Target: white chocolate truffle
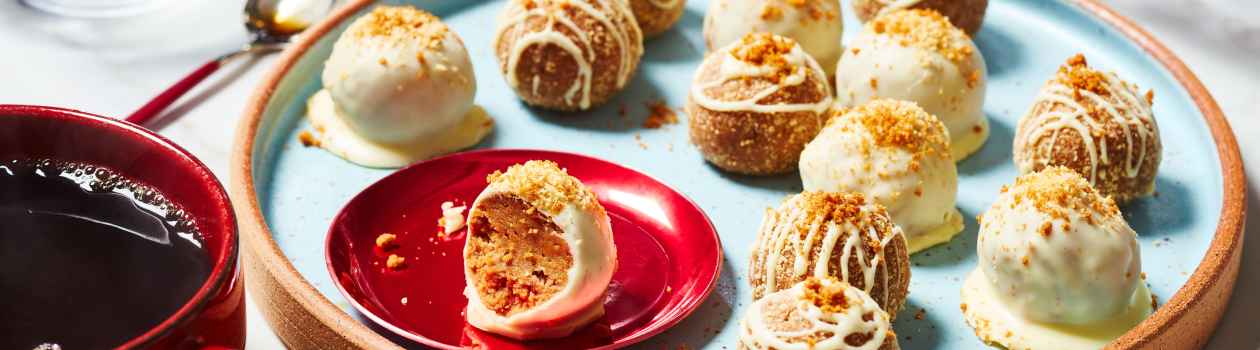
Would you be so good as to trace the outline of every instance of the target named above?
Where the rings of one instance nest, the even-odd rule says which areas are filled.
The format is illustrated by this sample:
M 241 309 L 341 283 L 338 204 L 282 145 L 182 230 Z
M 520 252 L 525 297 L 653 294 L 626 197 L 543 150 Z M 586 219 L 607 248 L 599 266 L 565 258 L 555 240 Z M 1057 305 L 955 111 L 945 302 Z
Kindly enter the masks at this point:
M 1050 167 L 1042 171 L 1022 176 L 1002 193 L 988 211 L 981 216 L 977 250 L 980 265 L 965 285 L 962 293 L 966 318 L 983 340 L 996 342 L 1009 348 L 1063 348 L 1055 342 L 1095 342 L 1105 344 L 1141 321 L 1152 311 L 1152 300 L 1142 279 L 1140 254 L 1135 232 L 1129 227 L 1112 199 L 1100 195 L 1077 173 L 1063 167 Z
M 318 135 L 317 145 L 356 164 L 373 167 L 398 167 L 475 145 L 490 131 L 494 122 L 482 111 L 473 106 L 476 84 L 471 61 L 460 38 L 435 16 L 411 7 L 379 6 L 369 13 L 355 20 L 335 43 L 322 75 L 323 89 L 308 100 L 308 117 Z
M 766 32 L 790 38 L 799 43 L 805 51 L 821 64 L 829 77 L 843 49 L 841 41 L 843 26 L 839 0 L 771 0 L 755 1 L 733 0 L 713 0 L 705 16 L 703 30 L 707 51 L 713 52 L 739 41 L 749 33 Z
M 1152 111 L 1153 92 L 1139 93 L 1137 86 L 1122 80 L 1114 73 L 1097 71 L 1089 67 L 1083 55 L 1078 54 L 1072 57 L 1040 91 L 1027 114 L 1020 120 L 1015 134 L 1013 147 L 1014 161 L 1021 173 L 1029 173 L 1054 165 L 1070 168 L 1085 177 L 1101 194 L 1112 197 L 1121 203 L 1155 192 L 1155 175 L 1161 159 L 1162 147 L 1157 124 Z
M 873 350 L 897 350 L 899 346 L 888 314 L 868 295 L 860 289 L 833 278 L 821 279 L 811 277 L 789 288 L 775 292 L 754 302 L 741 319 L 738 350 L 835 350 L 850 349 Z
M 851 107 L 882 98 L 912 101 L 942 121 L 950 135 L 950 154 L 956 162 L 980 149 L 989 134 L 989 127 L 983 111 L 987 74 L 984 58 L 969 37 L 937 12 L 930 10 L 904 10 L 881 16 L 867 23 L 862 31 L 852 42 L 841 58 L 836 70 L 837 104 Z
M 602 316 L 604 296 L 618 262 L 608 215 L 593 193 L 579 181 L 551 161 L 530 161 L 488 176 L 489 184 L 472 204 L 467 223 L 468 233 L 464 249 L 467 307 L 467 322 L 479 329 L 517 339 L 562 338 Z
M 805 147 L 800 160 L 800 171 L 804 189 L 808 191 L 859 192 L 887 208 L 890 216 L 905 233 L 910 254 L 947 241 L 963 229 L 962 215 L 955 207 L 958 180 L 956 166 L 949 154 L 949 139 L 944 127 L 934 116 L 928 114 L 912 102 L 892 100 L 876 100 L 846 111 L 832 119 L 819 135 Z
M 833 98 L 826 76 L 819 65 L 793 39 L 768 33 L 753 33 L 706 57 L 694 75 L 686 108 L 689 119 L 689 135 L 691 143 L 697 146 L 706 160 L 725 170 L 745 174 L 762 175 L 783 173 L 795 169 L 803 146 L 816 135 L 822 125 L 822 118 L 832 104 Z
M 626 86 L 636 71 L 643 51 L 643 36 L 627 0 L 509 0 L 499 18 L 493 48 L 507 83 L 525 103 L 539 107 L 564 111 L 586 110 L 603 103 Z

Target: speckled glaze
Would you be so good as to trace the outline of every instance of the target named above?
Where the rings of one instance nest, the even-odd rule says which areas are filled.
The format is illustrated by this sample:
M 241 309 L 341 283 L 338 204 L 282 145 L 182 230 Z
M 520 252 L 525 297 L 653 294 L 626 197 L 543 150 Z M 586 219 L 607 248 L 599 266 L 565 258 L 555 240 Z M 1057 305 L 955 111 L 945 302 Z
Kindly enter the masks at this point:
M 1017 174 L 1010 155 L 1014 126 L 1046 78 L 1071 54 L 1084 51 L 1092 64 L 1117 70 L 1124 77 L 1157 93 L 1154 113 L 1167 144 L 1157 181 L 1157 196 L 1143 198 L 1121 207 L 1126 218 L 1138 233 L 1149 283 L 1162 304 L 1155 314 L 1110 345 L 1115 348 L 1196 348 L 1205 344 L 1226 306 L 1238 271 L 1245 200 L 1241 162 L 1233 134 L 1210 95 L 1184 64 L 1148 34 L 1094 0 L 1016 0 L 991 3 L 984 26 L 974 38 L 989 65 L 989 93 L 984 110 L 992 125 L 992 136 L 979 152 L 959 164 L 959 205 L 967 227 L 955 240 L 914 255 L 909 300 L 894 326 L 903 349 L 973 349 L 981 346 L 959 311 L 959 289 L 967 272 L 975 267 L 976 216 L 994 200 L 1001 185 L 1012 182 Z M 726 174 L 707 164 L 687 141 L 685 123 L 652 130 L 639 127 L 648 113 L 643 103 L 660 99 L 676 109 L 685 103 L 689 78 L 704 55 L 701 23 L 708 1 L 691 1 L 676 28 L 646 43 L 642 65 L 626 90 L 601 107 L 576 115 L 532 109 L 520 104 L 498 73 L 485 24 L 499 12 L 502 2 L 464 2 L 427 0 L 412 2 L 437 14 L 464 38 L 480 80 L 477 102 L 499 121 L 495 132 L 476 148 L 536 148 L 573 151 L 611 160 L 657 177 L 695 200 L 713 220 L 723 242 L 725 261 L 716 292 L 695 313 L 671 329 L 634 347 L 647 349 L 674 348 L 718 349 L 736 344 L 739 314 L 752 301 L 745 277 L 750 248 L 763 210 L 801 188 L 797 173 L 765 179 Z M 387 348 L 412 345 L 367 326 L 335 289 L 323 263 L 322 236 L 336 211 L 359 191 L 390 172 L 356 167 L 323 151 L 298 145 L 297 133 L 305 127 L 302 102 L 320 87 L 317 77 L 336 35 L 350 19 L 371 3 L 358 0 L 315 29 L 283 57 L 247 107 L 236 141 L 231 186 L 241 224 L 249 287 L 274 329 L 289 346 L 329 348 Z M 859 28 L 855 19 L 846 12 L 846 27 Z

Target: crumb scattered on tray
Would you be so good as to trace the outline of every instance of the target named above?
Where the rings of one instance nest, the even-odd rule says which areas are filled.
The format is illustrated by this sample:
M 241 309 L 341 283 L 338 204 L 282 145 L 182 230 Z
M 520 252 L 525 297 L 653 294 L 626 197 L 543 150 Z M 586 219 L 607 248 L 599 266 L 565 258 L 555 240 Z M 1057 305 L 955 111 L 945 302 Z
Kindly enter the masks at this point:
M 406 260 L 404 257 L 394 254 L 390 254 L 386 261 L 386 267 L 392 270 L 398 270 L 402 269 L 406 267 Z
M 643 123 L 643 127 L 653 129 L 659 128 L 668 124 L 675 124 L 679 121 L 676 112 L 662 101 L 657 100 L 647 103 L 646 105 L 649 111 L 649 115 Z
M 301 144 L 305 147 L 316 147 L 320 146 L 319 140 L 309 131 L 303 131 L 299 132 L 298 138 Z
M 917 320 L 922 320 L 925 318 L 925 314 L 926 310 L 922 308 L 921 308 L 915 313 L 914 318 Z
M 396 243 L 397 236 L 393 234 L 387 233 L 382 233 L 375 239 L 376 246 L 382 249 L 386 250 L 390 250 L 397 247 L 397 241 Z
M 634 137 L 636 142 L 641 149 L 646 150 L 648 149 L 648 146 L 645 142 L 644 143 L 640 134 L 636 133 Z

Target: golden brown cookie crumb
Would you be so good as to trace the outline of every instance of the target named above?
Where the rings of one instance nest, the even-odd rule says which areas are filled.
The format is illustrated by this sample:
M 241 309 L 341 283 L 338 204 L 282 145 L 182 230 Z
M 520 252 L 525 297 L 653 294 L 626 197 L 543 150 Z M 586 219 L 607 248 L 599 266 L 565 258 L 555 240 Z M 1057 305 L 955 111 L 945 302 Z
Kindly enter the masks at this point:
M 756 32 L 745 35 L 741 40 L 741 44 L 730 52 L 733 57 L 739 60 L 755 66 L 768 66 L 776 72 L 766 77 L 777 84 L 787 76 L 792 74 L 795 69 L 805 69 L 801 67 L 797 67 L 790 63 L 785 56 L 791 52 L 798 44 L 790 38 L 763 32 Z
M 578 180 L 568 174 L 566 169 L 561 168 L 554 162 L 547 160 L 532 160 L 522 164 L 513 165 L 504 172 L 497 171 L 491 174 L 487 178 L 488 183 L 505 185 L 509 191 L 514 193 L 539 208 L 551 214 L 559 213 L 567 204 L 572 203 L 584 209 L 598 208 L 602 210 L 594 194 Z
M 1050 166 L 1040 171 L 1021 176 L 1017 179 L 1012 191 L 1014 191 L 1014 206 L 1028 201 L 1040 211 L 1057 219 L 1067 219 L 1070 212 L 1097 213 L 1104 215 L 1120 215 L 1119 210 L 1112 198 L 1102 196 L 1082 176 L 1067 168 L 1060 166 Z M 1042 234 L 1047 237 L 1052 229 L 1048 224 L 1038 228 Z
M 823 285 L 822 281 L 815 277 L 808 277 L 803 283 L 805 293 L 802 298 L 818 307 L 823 311 L 829 313 L 841 313 L 848 309 L 849 305 L 849 301 L 844 293 L 847 284 L 843 283 L 834 283 Z
M 366 24 L 353 26 L 350 34 L 359 38 L 375 37 L 393 40 L 395 44 L 401 44 L 401 40 L 414 41 L 418 42 L 420 46 L 435 49 L 441 49 L 443 41 L 449 30 L 437 17 L 427 12 L 408 6 L 379 6 L 359 20 Z M 424 57 L 418 56 L 417 59 L 422 61 Z
M 406 267 L 406 261 L 405 257 L 400 256 L 396 254 L 390 254 L 386 261 L 386 265 L 388 269 L 395 270 L 400 270 Z
M 678 120 L 676 112 L 662 101 L 654 101 L 646 104 L 650 114 L 643 123 L 643 127 L 651 129 L 656 129 L 668 124 L 676 124 Z
M 378 235 L 375 241 L 376 246 L 382 249 L 389 250 L 397 247 L 396 241 L 397 237 L 396 235 L 388 233 L 383 233 Z
M 1101 96 L 1108 96 L 1112 93 L 1108 87 L 1107 79 L 1102 72 L 1090 68 L 1083 54 L 1079 53 L 1068 59 L 1065 65 L 1061 66 L 1056 76 L 1057 79 L 1064 84 L 1077 90 L 1083 90 L 1092 92 Z
M 298 138 L 300 143 L 305 147 L 316 147 L 320 146 L 319 140 L 309 131 L 304 130 L 299 133 Z
M 935 51 L 953 61 L 958 62 L 970 58 L 974 50 L 966 33 L 952 25 L 948 19 L 935 10 L 927 9 L 912 9 L 908 10 L 896 11 L 877 17 L 866 25 L 876 33 L 893 36 L 899 39 L 899 43 L 903 46 L 913 46 Z
M 928 114 L 912 102 L 886 99 L 880 99 L 847 110 L 842 118 L 853 118 L 870 133 L 876 146 L 902 149 L 914 155 L 916 160 L 926 156 L 949 156 L 944 126 L 934 117 Z
M 772 4 L 768 4 L 763 7 L 760 17 L 762 20 L 769 21 L 777 21 L 781 19 L 783 15 L 782 9 Z

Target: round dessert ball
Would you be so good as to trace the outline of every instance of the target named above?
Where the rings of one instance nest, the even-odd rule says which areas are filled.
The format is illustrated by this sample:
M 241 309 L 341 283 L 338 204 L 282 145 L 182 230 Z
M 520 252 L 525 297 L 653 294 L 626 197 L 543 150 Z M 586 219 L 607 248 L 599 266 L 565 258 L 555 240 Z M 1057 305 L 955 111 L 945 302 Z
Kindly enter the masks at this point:
M 989 127 L 983 111 L 987 75 L 984 58 L 969 37 L 934 10 L 906 10 L 893 12 L 876 18 L 865 25 L 863 31 L 856 36 L 841 58 L 836 70 L 837 104 L 852 107 L 880 98 L 912 101 L 944 123 L 950 135 L 950 155 L 957 161 L 977 151 L 988 137 Z
M 724 170 L 744 174 L 763 175 L 785 173 L 794 169 L 804 145 L 816 135 L 822 125 L 822 119 L 833 100 L 826 76 L 819 65 L 792 39 L 767 33 L 754 33 L 706 57 L 697 71 L 691 86 L 686 109 L 689 119 L 690 140 L 709 162 Z
M 317 143 L 322 147 L 353 162 L 369 166 L 396 167 L 473 145 L 489 132 L 492 125 L 491 119 L 472 106 L 477 84 L 471 62 L 461 39 L 435 16 L 408 6 L 379 6 L 353 22 L 335 43 L 322 74 L 323 89 L 308 101 L 308 115 L 319 136 Z
M 517 339 L 557 338 L 566 336 L 603 315 L 604 295 L 617 265 L 617 253 L 613 241 L 609 217 L 592 192 L 579 181 L 551 161 L 530 161 L 509 167 L 506 172 L 496 172 L 488 177 L 489 184 L 472 204 L 467 221 L 468 233 L 463 252 L 468 303 L 466 314 L 469 324 L 483 330 Z
M 713 0 L 705 16 L 703 30 L 706 45 L 708 52 L 714 52 L 742 40 L 744 36 L 751 33 L 766 32 L 790 38 L 799 43 L 805 51 L 820 63 L 829 75 L 840 56 L 842 49 L 841 41 L 843 26 L 839 1 L 831 0 L 771 0 L 755 1 L 733 0 Z
M 498 62 L 508 84 L 525 103 L 538 107 L 564 111 L 586 110 L 606 102 L 610 97 L 623 89 L 635 73 L 643 51 L 643 36 L 628 3 L 624 0 L 510 0 L 499 17 L 497 32 L 493 44 Z
M 881 15 L 904 9 L 930 9 L 939 12 L 950 20 L 953 25 L 963 30 L 970 35 L 975 35 L 981 27 L 987 8 L 988 0 L 854 0 L 852 4 L 854 11 L 861 21 L 866 22 Z
M 867 293 L 847 283 L 831 278 L 822 279 L 811 277 L 787 289 L 779 290 L 754 302 L 741 319 L 738 350 L 832 350 L 853 349 L 898 350 L 899 345 L 891 325 L 891 318 Z
M 1014 185 L 1006 189 L 982 217 L 977 246 L 981 270 L 1002 303 L 1016 314 L 1035 321 L 1060 324 L 1083 325 L 1105 320 L 1125 310 L 1142 281 L 1140 254 L 1135 232 L 1131 229 L 1112 200 L 1101 195 L 1078 174 L 1066 168 L 1052 167 L 1019 177 Z
M 978 266 L 964 281 L 961 295 L 963 316 L 982 341 L 1012 349 L 1103 348 L 1149 316 L 1155 308 L 1155 298 L 1145 284 L 1136 234 L 1128 225 L 1113 200 L 1100 194 L 1078 173 L 1063 167 L 1053 166 L 1018 178 L 1013 186 L 1005 187 L 993 205 L 978 219 L 980 227 L 977 239 Z
M 889 214 L 905 234 L 910 254 L 947 241 L 963 229 L 962 215 L 955 207 L 958 180 L 956 166 L 949 154 L 949 139 L 943 124 L 912 102 L 880 99 L 852 108 L 832 118 L 816 138 L 807 145 L 801 155 L 800 170 L 803 186 L 806 191 L 858 192 L 887 208 Z
M 749 271 L 749 279 L 754 300 L 791 286 L 810 277 L 823 279 L 833 277 L 846 282 L 867 293 L 885 310 L 895 316 L 907 297 L 910 275 L 909 262 L 905 238 L 901 231 L 892 221 L 883 207 L 868 200 L 861 193 L 840 193 L 807 191 L 787 198 L 777 209 L 767 210 L 752 249 Z
M 641 30 L 644 36 L 648 38 L 654 37 L 670 29 L 681 17 L 685 8 L 686 0 L 630 0 L 632 11 Z
M 1069 59 L 1041 89 L 1028 112 L 1019 122 L 1014 139 L 1014 160 L 1021 173 L 1030 173 L 1052 166 L 1064 166 L 1079 173 L 1104 195 L 1112 197 L 1121 203 L 1153 193 L 1162 150 L 1158 127 L 1152 113 L 1153 92 L 1149 91 L 1141 95 L 1137 86 L 1122 80 L 1114 73 L 1097 71 L 1089 67 L 1084 57 L 1079 54 Z

